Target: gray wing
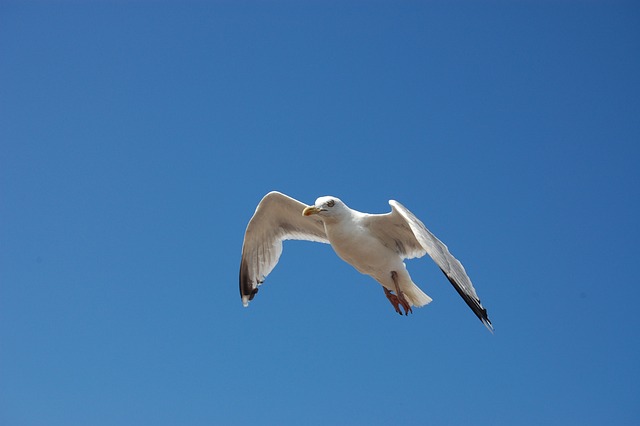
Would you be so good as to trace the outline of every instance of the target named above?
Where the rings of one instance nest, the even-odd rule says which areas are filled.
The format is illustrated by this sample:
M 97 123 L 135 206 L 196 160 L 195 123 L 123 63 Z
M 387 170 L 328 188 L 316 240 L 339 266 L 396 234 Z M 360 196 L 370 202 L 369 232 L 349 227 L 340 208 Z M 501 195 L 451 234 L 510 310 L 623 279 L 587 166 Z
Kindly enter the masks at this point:
M 303 216 L 302 212 L 306 205 L 286 195 L 274 191 L 265 195 L 258 205 L 254 214 L 249 222 L 245 233 L 242 251 L 239 279 L 240 292 L 243 304 L 247 306 L 257 292 L 259 286 L 276 265 L 282 252 L 282 241 L 287 240 L 307 240 L 328 243 L 323 222 L 316 216 Z
M 425 253 L 429 255 L 439 267 L 459 294 L 488 329 L 493 332 L 493 327 L 483 306 L 463 266 L 449 251 L 446 245 L 430 232 L 418 218 L 401 204 L 394 200 L 389 200 L 392 210 L 389 214 L 369 216 L 370 228 L 384 241 L 387 246 L 394 248 L 402 258 L 422 257 Z

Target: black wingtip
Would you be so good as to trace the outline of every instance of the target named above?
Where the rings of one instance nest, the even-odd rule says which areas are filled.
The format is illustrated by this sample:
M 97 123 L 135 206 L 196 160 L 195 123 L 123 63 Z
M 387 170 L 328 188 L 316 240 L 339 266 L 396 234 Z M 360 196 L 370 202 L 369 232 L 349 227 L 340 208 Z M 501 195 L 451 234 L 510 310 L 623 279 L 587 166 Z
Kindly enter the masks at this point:
M 249 277 L 248 266 L 243 259 L 240 266 L 239 281 L 239 286 L 240 294 L 241 298 L 248 297 L 248 300 L 252 300 L 258 290 L 256 286 L 255 289 Z
M 258 293 L 258 289 L 257 287 L 253 289 L 249 295 L 248 299 L 249 301 L 253 300 L 254 296 Z
M 487 311 L 481 304 L 480 300 L 475 298 L 471 297 L 462 291 L 461 286 L 457 283 L 442 269 L 441 269 L 443 273 L 449 281 L 466 303 L 485 326 L 491 333 L 494 333 L 494 328 L 488 316 Z

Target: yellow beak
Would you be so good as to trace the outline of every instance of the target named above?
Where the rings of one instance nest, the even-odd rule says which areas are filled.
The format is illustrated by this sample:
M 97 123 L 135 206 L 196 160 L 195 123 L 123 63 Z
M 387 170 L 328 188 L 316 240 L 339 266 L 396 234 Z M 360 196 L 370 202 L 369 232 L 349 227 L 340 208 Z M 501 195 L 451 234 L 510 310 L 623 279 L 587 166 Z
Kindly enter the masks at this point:
M 314 206 L 308 206 L 302 211 L 303 216 L 308 216 L 319 213 L 321 210 L 321 209 Z

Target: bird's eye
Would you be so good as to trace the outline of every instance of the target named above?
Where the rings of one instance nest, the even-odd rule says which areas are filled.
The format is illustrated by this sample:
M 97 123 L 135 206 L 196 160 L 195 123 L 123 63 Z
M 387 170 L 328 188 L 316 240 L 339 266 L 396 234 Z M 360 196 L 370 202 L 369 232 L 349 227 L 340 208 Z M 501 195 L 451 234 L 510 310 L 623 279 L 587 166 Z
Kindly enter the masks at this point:
M 327 202 L 327 206 L 329 207 L 333 207 L 335 205 L 335 201 L 334 200 L 330 200 Z

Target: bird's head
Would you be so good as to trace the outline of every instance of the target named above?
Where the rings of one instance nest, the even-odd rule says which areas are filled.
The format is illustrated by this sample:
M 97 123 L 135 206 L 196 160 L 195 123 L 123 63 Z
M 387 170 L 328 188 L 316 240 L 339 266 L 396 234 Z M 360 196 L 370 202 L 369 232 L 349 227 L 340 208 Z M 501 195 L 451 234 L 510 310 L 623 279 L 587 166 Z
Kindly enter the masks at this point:
M 349 209 L 339 198 L 331 196 L 324 196 L 318 198 L 313 206 L 309 206 L 304 209 L 302 213 L 304 216 L 308 216 L 318 214 L 322 219 L 338 218 L 347 213 Z

